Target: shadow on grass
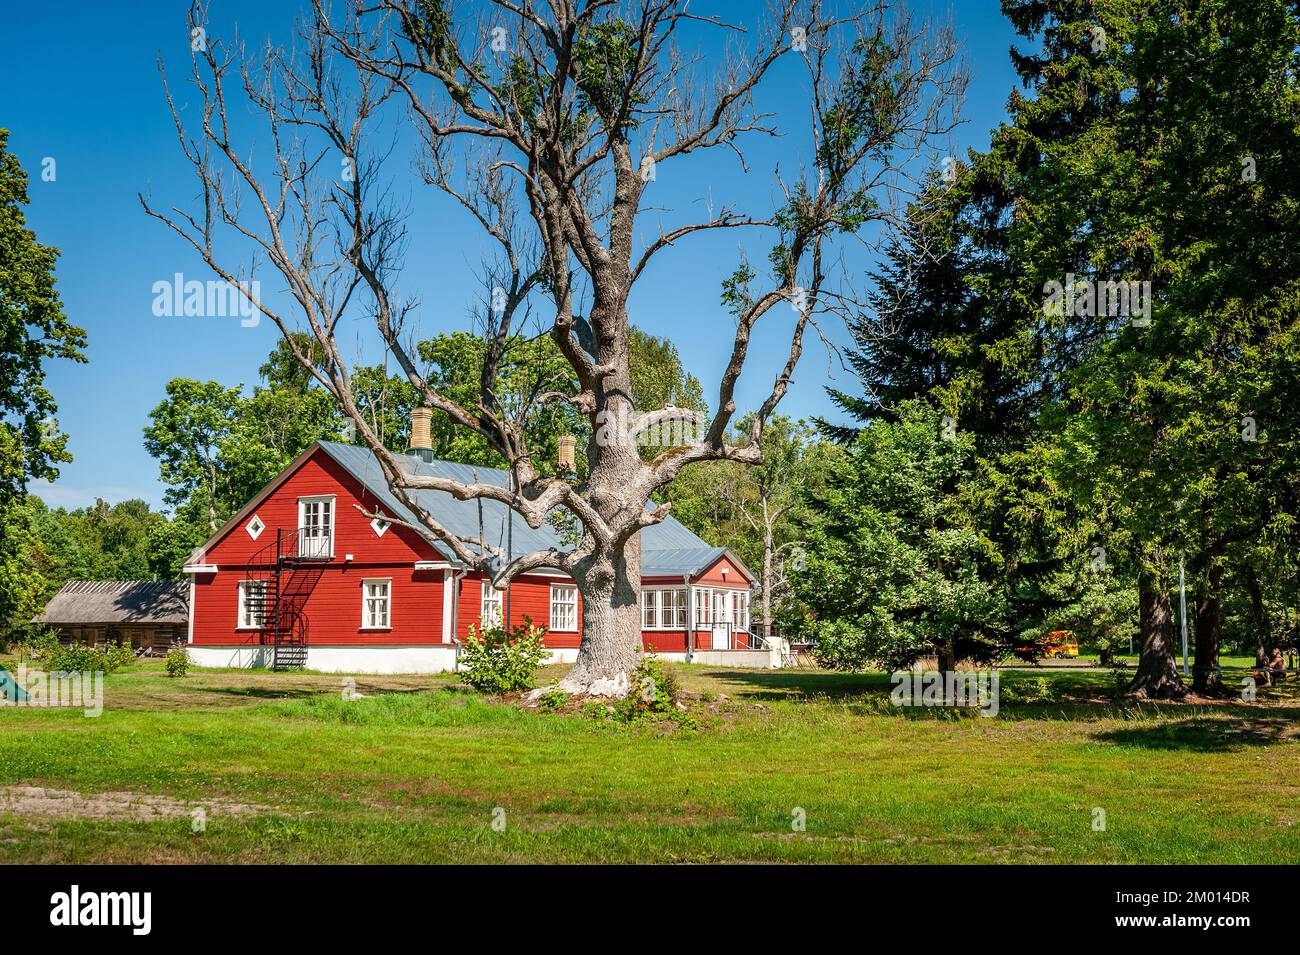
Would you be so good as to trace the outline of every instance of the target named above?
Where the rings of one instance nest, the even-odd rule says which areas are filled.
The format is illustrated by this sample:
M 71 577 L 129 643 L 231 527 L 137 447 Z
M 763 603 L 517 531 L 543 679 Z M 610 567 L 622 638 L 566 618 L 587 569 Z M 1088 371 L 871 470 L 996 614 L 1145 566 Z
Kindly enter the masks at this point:
M 1280 708 L 1270 710 L 1264 715 L 1243 715 L 1238 712 L 1227 711 L 1222 715 L 1209 717 L 1199 716 L 1181 720 L 1151 721 L 1093 734 L 1095 741 L 1140 748 L 1164 750 L 1186 750 L 1198 752 L 1225 752 L 1245 746 L 1267 746 L 1296 740 L 1300 709 Z
M 279 700 L 311 697 L 320 695 L 325 691 L 318 687 L 305 687 L 295 688 L 250 686 L 248 687 L 204 687 L 201 692 L 208 694 L 233 697 L 254 700 Z
M 728 686 L 736 695 L 755 700 L 770 699 L 794 700 L 813 697 L 841 701 L 890 692 L 894 685 L 890 674 L 880 672 L 848 673 L 819 670 L 710 670 L 708 675 L 713 681 Z M 1061 670 L 1052 674 L 1003 670 L 1000 677 L 1002 685 L 1014 687 L 1042 679 L 1050 680 L 1053 688 L 1062 698 L 1060 703 L 1095 703 L 1097 695 L 1108 694 L 1114 683 L 1107 670 L 1082 673 Z
M 1242 746 L 1265 746 L 1300 738 L 1300 699 L 1291 687 L 1260 691 L 1260 701 L 1274 704 L 1267 707 L 1165 702 L 1136 702 L 1115 697 L 1116 679 L 1108 669 L 1084 672 L 1061 669 L 1053 673 L 1002 670 L 1000 679 L 1003 689 L 1024 694 L 1046 684 L 1051 694 L 1051 699 L 1013 701 L 1004 698 L 997 719 L 1014 722 L 1028 721 L 1092 723 L 1113 720 L 1126 725 L 1090 734 L 1095 742 L 1170 750 L 1223 751 Z M 807 670 L 709 670 L 708 678 L 731 695 L 751 701 L 830 702 L 845 704 L 862 716 L 892 716 L 905 719 L 950 721 L 975 716 L 974 711 L 958 713 L 947 707 L 892 706 L 889 697 L 893 682 L 887 673 L 847 673 Z
M 829 671 L 779 670 L 710 670 L 708 676 L 714 681 L 727 687 L 736 695 L 755 700 L 796 700 L 800 698 L 816 697 L 842 700 L 889 691 L 892 685 L 889 675 L 881 673 L 842 673 Z

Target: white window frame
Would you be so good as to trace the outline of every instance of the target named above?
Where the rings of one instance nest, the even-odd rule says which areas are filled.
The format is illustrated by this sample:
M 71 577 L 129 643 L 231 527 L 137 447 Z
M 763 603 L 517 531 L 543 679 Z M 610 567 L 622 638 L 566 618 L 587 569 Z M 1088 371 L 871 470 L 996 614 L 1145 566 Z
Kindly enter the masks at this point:
M 480 606 L 480 624 L 482 629 L 488 629 L 501 626 L 504 618 L 504 591 L 494 588 L 489 580 L 485 579 L 482 582 L 482 590 Z
M 750 633 L 750 592 L 746 590 L 735 590 L 733 594 L 733 619 L 735 624 L 734 629 L 740 632 Z
M 248 588 L 255 587 L 265 593 L 268 581 L 264 580 L 242 580 L 237 583 L 237 630 L 260 630 L 265 628 L 265 611 L 254 622 L 247 608 Z
M 364 631 L 392 630 L 393 591 L 391 578 L 369 578 L 361 580 L 361 624 L 360 629 Z M 370 605 L 371 600 L 383 600 L 382 622 L 377 622 Z M 382 595 L 371 593 L 371 587 L 383 584 L 384 590 Z
M 686 615 L 687 589 L 676 587 L 654 587 L 641 590 L 642 626 L 643 630 L 656 631 L 682 631 L 687 629 Z M 652 603 L 654 609 L 647 615 Z M 672 595 L 666 599 L 666 595 Z
M 246 531 L 252 540 L 256 541 L 265 530 L 266 526 L 258 514 L 254 514 L 244 527 Z
M 653 588 L 641 590 L 640 599 L 642 622 L 642 631 L 658 629 L 658 590 Z
M 694 590 L 695 595 L 694 618 L 694 628 L 698 629 L 710 623 L 710 588 L 697 586 Z
M 578 601 L 576 585 L 556 583 L 551 583 L 550 588 L 550 632 L 576 633 L 578 629 Z
M 298 530 L 301 536 L 300 550 L 303 556 L 325 556 L 332 559 L 334 555 L 334 547 L 336 539 L 336 495 L 312 495 L 298 498 Z M 311 504 L 328 504 L 327 538 L 329 545 L 328 554 L 321 554 L 309 555 L 307 551 L 308 546 L 306 542 L 309 538 L 303 533 L 307 528 L 306 519 L 307 507 Z

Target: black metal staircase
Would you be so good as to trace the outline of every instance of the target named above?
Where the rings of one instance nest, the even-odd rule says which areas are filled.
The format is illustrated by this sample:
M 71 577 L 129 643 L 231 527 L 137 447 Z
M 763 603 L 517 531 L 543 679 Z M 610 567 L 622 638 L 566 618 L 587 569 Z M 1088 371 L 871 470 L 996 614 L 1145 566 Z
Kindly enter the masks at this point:
M 296 531 L 276 530 L 276 539 L 252 557 L 245 568 L 245 610 L 258 623 L 262 644 L 272 647 L 272 669 L 277 670 L 302 669 L 307 663 L 309 624 L 304 609 L 307 598 L 324 572 L 324 566 L 332 556 L 332 541 L 318 532 L 304 528 Z

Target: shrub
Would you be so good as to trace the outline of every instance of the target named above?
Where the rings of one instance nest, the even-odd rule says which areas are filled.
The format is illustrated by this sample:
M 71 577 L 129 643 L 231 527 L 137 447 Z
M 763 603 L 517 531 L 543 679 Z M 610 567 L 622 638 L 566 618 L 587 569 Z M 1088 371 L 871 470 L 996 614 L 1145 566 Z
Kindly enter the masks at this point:
M 537 699 L 539 709 L 550 712 L 560 711 L 569 699 L 569 694 L 557 687 L 553 687 L 542 693 Z
M 181 646 L 173 646 L 166 655 L 165 662 L 167 676 L 174 678 L 179 678 L 187 675 L 190 664 L 186 651 Z
M 643 658 L 630 676 L 630 686 L 626 696 L 614 703 L 614 715 L 622 721 L 631 723 L 662 719 L 670 719 L 685 723 L 691 720 L 678 706 L 682 692 L 674 675 L 666 669 L 664 663 L 652 655 Z
M 1013 704 L 1027 704 L 1050 703 L 1058 701 L 1058 695 L 1050 679 L 1042 676 L 1015 684 L 1001 686 L 1000 691 L 1001 702 Z
M 80 644 L 65 646 L 55 639 L 51 642 L 43 641 L 33 649 L 33 657 L 40 667 L 49 672 L 98 672 L 111 673 L 135 661 L 134 653 L 129 646 L 115 645 L 102 652 L 96 648 Z
M 117 644 L 109 647 L 103 654 L 106 663 L 105 672 L 113 672 L 124 666 L 133 664 L 136 658 L 134 650 L 129 644 Z
M 516 626 L 508 634 L 502 627 L 484 628 L 480 635 L 473 626 L 460 654 L 460 679 L 481 693 L 500 694 L 523 690 L 530 687 L 536 670 L 547 653 L 542 640 L 544 628 L 534 626 L 530 618 L 525 617 L 523 624 Z

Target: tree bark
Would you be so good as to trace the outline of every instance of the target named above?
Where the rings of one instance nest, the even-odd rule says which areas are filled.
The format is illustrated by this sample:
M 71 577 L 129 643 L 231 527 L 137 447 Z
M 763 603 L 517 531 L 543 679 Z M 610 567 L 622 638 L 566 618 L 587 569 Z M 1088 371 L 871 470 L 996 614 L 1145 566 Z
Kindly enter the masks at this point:
M 771 596 L 773 584 L 773 533 L 771 525 L 766 525 L 764 531 L 762 581 L 762 596 L 763 634 L 765 641 L 770 641 L 772 635 L 771 616 Z
M 1221 689 L 1218 667 L 1222 617 L 1220 594 L 1223 571 L 1221 566 L 1212 566 L 1209 570 L 1196 606 L 1196 625 L 1193 679 L 1193 691 L 1202 694 L 1214 693 Z
M 1262 590 L 1256 569 L 1253 565 L 1248 565 L 1245 572 L 1244 580 L 1250 598 L 1252 615 L 1255 632 L 1256 654 L 1255 666 L 1260 669 L 1267 665 L 1269 646 L 1271 639 L 1271 624 L 1262 594 Z
M 596 540 L 589 555 L 577 559 L 573 574 L 582 597 L 582 638 L 574 667 L 560 684 L 567 692 L 616 697 L 626 696 L 631 671 L 636 667 L 642 652 L 642 619 L 639 599 L 641 584 L 641 540 L 639 530 L 626 539 Z M 636 446 L 616 428 L 608 440 L 601 440 L 597 416 L 593 415 L 593 435 L 587 450 L 590 467 L 587 492 L 592 505 L 609 527 L 621 526 L 629 517 L 643 513 L 652 489 L 645 484 L 646 470 Z M 605 309 L 595 308 L 593 314 L 601 342 L 598 358 L 613 371 L 598 382 L 602 408 L 611 409 L 615 421 L 630 420 L 633 410 L 627 360 L 627 318 L 611 322 Z
M 621 697 L 628 693 L 629 674 L 637 665 L 641 654 L 640 565 L 640 542 L 638 538 L 629 542 L 621 553 L 611 552 L 597 555 L 584 562 L 574 575 L 582 596 L 582 638 L 575 665 L 559 686 L 567 692 L 598 696 Z
M 1139 592 L 1141 639 L 1140 657 L 1136 672 L 1126 691 L 1128 695 L 1141 699 L 1180 699 L 1187 692 L 1176 668 L 1171 603 L 1168 591 L 1152 572 L 1143 570 L 1139 578 Z
M 936 653 L 938 664 L 938 669 L 942 672 L 946 673 L 955 670 L 956 665 L 955 652 L 953 641 L 949 640 L 938 644 L 936 648 Z

